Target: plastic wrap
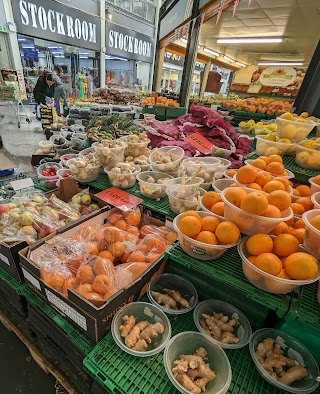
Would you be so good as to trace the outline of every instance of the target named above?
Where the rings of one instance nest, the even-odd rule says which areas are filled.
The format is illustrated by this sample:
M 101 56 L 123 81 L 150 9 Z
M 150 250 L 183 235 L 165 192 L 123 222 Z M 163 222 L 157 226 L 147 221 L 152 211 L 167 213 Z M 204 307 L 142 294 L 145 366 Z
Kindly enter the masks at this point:
M 82 215 L 86 215 L 91 213 L 99 209 L 99 207 L 96 203 L 92 203 L 91 197 L 89 192 L 89 188 L 86 188 L 72 197 L 68 204 Z

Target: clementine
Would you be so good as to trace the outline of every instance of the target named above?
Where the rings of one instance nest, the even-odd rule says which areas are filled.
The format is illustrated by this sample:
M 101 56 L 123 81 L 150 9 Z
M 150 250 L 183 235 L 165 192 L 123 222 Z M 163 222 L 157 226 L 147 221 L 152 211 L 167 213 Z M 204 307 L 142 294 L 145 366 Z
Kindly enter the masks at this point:
M 259 171 L 255 180 L 255 184 L 256 183 L 262 188 L 269 182 L 272 180 L 272 177 L 270 173 L 266 171 Z
M 181 214 L 181 218 L 182 218 L 186 216 L 193 216 L 197 218 L 201 221 L 201 217 L 197 211 L 185 211 L 185 212 Z
M 112 256 L 112 260 L 111 259 L 101 258 L 97 258 L 93 264 L 92 267 L 94 274 L 97 275 L 109 274 L 113 269 L 113 261 L 112 263 L 113 257 L 113 256 L 109 251 L 108 253 Z
M 310 224 L 318 230 L 320 231 L 320 215 L 318 215 L 314 217 L 310 220 Z
M 247 240 L 246 244 L 246 248 L 248 252 L 252 255 L 257 256 L 263 253 L 268 253 L 272 252 L 273 247 L 273 243 L 272 239 L 269 235 L 260 233 L 258 234 L 253 235 Z
M 276 206 L 269 204 L 266 211 L 265 212 L 262 216 L 273 218 L 281 218 L 281 214 L 280 210 Z
M 212 206 L 218 202 L 222 201 L 221 200 L 221 198 L 219 194 L 213 191 L 203 194 L 205 195 L 202 198 L 202 202 L 207 209 L 211 209 Z
M 290 185 L 289 180 L 286 178 L 279 176 L 278 177 L 274 177 L 273 180 L 282 182 L 285 187 L 285 190 L 289 190 L 288 189 Z
M 305 224 L 303 220 L 304 219 L 299 219 L 295 222 L 294 227 L 296 229 L 305 228 Z
M 146 260 L 146 258 L 144 254 L 140 251 L 132 251 L 134 252 L 130 253 L 129 257 L 127 258 L 127 262 L 137 262 L 144 263 Z
M 247 196 L 247 192 L 242 188 L 238 187 L 234 187 L 234 188 L 227 188 L 224 195 L 227 200 L 228 201 L 232 204 L 239 208 L 243 199 Z
M 274 190 L 269 194 L 268 198 L 269 204 L 275 206 L 281 211 L 287 210 L 290 206 L 291 202 L 291 197 L 286 191 L 280 190 Z
M 179 230 L 185 235 L 192 238 L 199 234 L 201 230 L 201 220 L 193 216 L 184 216 L 180 221 L 179 226 Z
M 270 162 L 270 164 L 268 164 L 266 170 L 272 174 L 281 175 L 283 175 L 285 168 L 283 164 L 279 162 Z
M 110 245 L 109 250 L 111 254 L 116 258 L 114 259 L 121 257 L 121 256 L 124 252 L 124 246 L 122 242 L 117 241 Z
M 126 221 L 128 225 L 137 226 L 140 224 L 141 216 L 141 214 L 137 212 L 133 211 L 131 211 L 129 212 L 124 214 L 125 218 Z
M 121 219 L 117 220 L 114 224 L 114 226 L 121 230 L 124 230 L 124 232 L 127 228 L 127 223 L 124 219 Z
M 284 270 L 286 269 L 281 269 L 280 273 L 276 276 L 282 279 L 291 280 L 293 279 L 287 274 L 288 273 Z
M 237 181 L 241 183 L 242 184 L 246 184 L 254 182 L 256 178 L 258 172 L 256 168 L 254 166 L 250 165 L 247 165 L 240 168 L 237 173 L 236 176 Z
M 84 266 L 80 266 L 77 272 L 77 279 L 78 279 L 80 283 L 87 283 L 92 284 L 95 276 L 92 267 L 88 265 L 82 265 Z
M 252 183 L 250 183 L 246 185 L 246 187 L 257 190 L 262 190 L 262 187 L 258 184 L 254 182 Z
M 263 192 L 259 191 L 255 191 L 253 192 L 248 194 L 242 201 L 240 207 L 243 210 L 249 213 L 257 215 L 262 215 L 266 212 L 268 205 L 268 200 L 266 196 Z
M 295 229 L 290 233 L 298 240 L 299 244 L 303 244 L 304 242 L 305 231 L 307 231 L 303 228 L 297 228 L 299 229 Z
M 220 222 L 219 219 L 213 216 L 206 216 L 201 219 L 201 231 L 211 231 L 213 234 Z
M 298 203 L 291 203 L 290 206 L 293 211 L 294 214 L 297 215 L 302 215 L 305 211 L 305 210 L 304 206 Z
M 260 158 L 253 160 L 250 164 L 253 166 L 262 170 L 265 170 L 267 165 L 265 161 Z
M 296 189 L 299 193 L 301 197 L 309 197 L 311 194 L 311 190 L 309 186 L 305 185 L 300 185 L 296 187 Z
M 219 202 L 215 204 L 211 207 L 211 212 L 222 217 L 224 216 L 224 202 Z
M 286 257 L 298 251 L 299 245 L 299 241 L 293 235 L 289 234 L 279 234 L 273 241 L 273 250 L 276 255 L 282 257 Z
M 276 235 L 276 236 L 281 234 L 288 233 L 289 226 L 284 222 L 280 222 L 271 232 L 271 234 Z
M 263 187 L 263 191 L 265 191 L 267 193 L 271 193 L 272 191 L 279 190 L 285 191 L 285 187 L 282 182 L 273 180 L 271 180 Z
M 318 265 L 316 259 L 311 255 L 307 253 L 302 252 L 298 252 L 288 256 L 285 262 L 285 269 L 288 275 L 294 279 L 299 280 L 306 280 L 314 278 L 317 274 L 318 270 Z
M 273 275 L 277 276 L 280 272 L 282 268 L 282 264 L 280 260 L 275 254 L 271 253 L 263 253 L 256 257 L 255 266 L 261 270 L 270 274 Z
M 111 285 L 111 278 L 107 275 L 103 274 L 105 275 L 97 275 L 94 280 L 92 286 L 93 290 L 99 293 L 103 294 L 107 292 Z
M 216 236 L 211 232 L 209 231 L 201 231 L 195 238 L 196 241 L 211 245 L 217 245 L 218 243 Z
M 273 162 L 283 163 L 282 157 L 280 155 L 274 154 L 272 156 L 271 154 L 268 158 L 269 163 L 275 163 Z
M 216 229 L 215 234 L 220 244 L 231 244 L 237 242 L 240 236 L 240 231 L 239 229 L 234 223 L 226 221 L 219 224 Z
M 299 191 L 294 188 L 293 189 L 293 195 L 299 197 L 300 197 L 300 195 Z
M 108 217 L 108 222 L 112 224 L 113 224 L 118 220 L 123 219 L 123 216 L 121 212 L 119 211 L 114 211 L 116 212 L 112 212 Z
M 310 210 L 314 208 L 313 202 L 312 202 L 310 197 L 301 197 L 294 202 L 302 205 L 305 209 L 305 211 L 306 211 Z

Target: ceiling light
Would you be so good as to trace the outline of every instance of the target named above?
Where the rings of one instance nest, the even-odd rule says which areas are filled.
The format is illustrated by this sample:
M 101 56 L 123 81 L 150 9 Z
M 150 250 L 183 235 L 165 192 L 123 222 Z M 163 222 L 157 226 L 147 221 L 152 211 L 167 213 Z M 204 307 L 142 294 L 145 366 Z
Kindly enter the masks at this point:
M 24 38 L 18 38 L 18 41 L 26 41 L 26 39 Z
M 240 62 L 237 61 L 234 63 L 242 67 L 245 67 L 248 66 Z
M 185 43 L 189 42 L 188 41 L 187 39 L 183 38 L 182 38 L 179 40 Z
M 202 49 L 206 52 L 211 54 L 215 56 L 219 56 L 220 54 L 217 52 L 208 48 L 203 47 L 205 48 Z
M 305 63 L 301 62 L 260 62 L 259 61 L 258 66 L 301 66 Z
M 89 52 L 79 52 L 79 55 L 89 55 Z
M 225 55 L 224 54 L 223 58 L 228 61 L 232 63 L 236 62 L 231 58 Z
M 88 56 L 79 56 L 80 59 L 88 59 Z
M 279 43 L 283 41 L 283 38 L 279 37 L 280 38 L 227 38 L 217 39 L 217 43 L 219 44 L 238 43 Z
M 27 46 L 22 46 L 22 49 L 35 49 L 35 47 L 30 45 L 31 46 L 29 46 L 25 45 Z

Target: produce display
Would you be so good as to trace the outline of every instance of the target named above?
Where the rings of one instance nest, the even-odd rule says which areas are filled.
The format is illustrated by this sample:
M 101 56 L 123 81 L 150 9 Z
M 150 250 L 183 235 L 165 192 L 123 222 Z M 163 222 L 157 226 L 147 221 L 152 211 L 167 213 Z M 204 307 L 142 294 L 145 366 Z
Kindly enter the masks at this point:
M 67 162 L 72 175 L 75 180 L 85 182 L 90 182 L 96 179 L 99 173 L 100 168 L 101 164 L 96 154 L 88 154 L 88 155 L 71 159 Z
M 108 84 L 108 86 L 99 88 L 93 93 L 93 97 L 96 103 L 107 104 L 111 103 L 114 104 L 123 104 L 137 102 L 138 100 L 134 91 L 128 88 L 125 88 L 115 84 Z
M 227 316 L 222 313 L 213 313 L 212 315 L 202 314 L 203 319 L 199 320 L 201 325 L 206 334 L 215 339 L 223 343 L 230 344 L 235 344 L 239 343 L 240 339 L 233 333 L 234 329 L 238 322 L 234 319 L 231 319 Z
M 168 309 L 174 310 L 185 309 L 189 307 L 189 301 L 182 297 L 182 295 L 177 290 L 164 288 L 163 291 L 165 292 L 163 293 L 152 291 L 151 293 L 154 298 L 156 302 Z
M 95 155 L 100 162 L 101 166 L 108 170 L 113 168 L 117 164 L 124 161 L 124 155 L 126 144 L 119 140 L 102 140 L 94 145 Z
M 109 178 L 110 183 L 114 186 L 123 189 L 125 189 L 133 187 L 136 181 L 136 176 L 141 170 L 139 166 L 135 166 L 129 163 L 121 162 L 114 166 L 111 170 L 105 170 Z
M 207 362 L 207 350 L 203 348 L 198 348 L 194 355 L 181 355 L 178 360 L 174 361 L 174 366 L 172 370 L 173 375 L 178 382 L 190 393 L 198 394 L 206 391 L 207 384 L 214 380 L 216 376 L 214 372 L 210 367 L 210 366 Z
M 147 98 L 141 101 L 141 105 L 143 106 L 148 105 L 153 105 L 178 108 L 180 107 L 180 104 L 175 100 L 169 99 L 165 97 L 159 96 L 158 98 L 156 94 L 154 96 Z
M 266 121 L 262 121 L 256 122 L 252 119 L 251 119 L 247 121 L 241 121 L 239 124 L 239 128 L 242 133 L 251 133 L 257 135 L 263 135 L 277 130 L 277 124 L 272 122 Z
M 166 196 L 166 185 L 165 185 L 168 180 L 172 179 L 172 176 L 168 175 L 169 174 L 153 171 L 147 171 L 141 173 L 137 175 L 137 179 L 139 183 L 141 193 L 146 197 L 153 199 L 159 200 Z
M 139 157 L 140 155 L 144 155 L 146 152 L 147 147 L 150 142 L 145 133 L 142 133 L 138 135 L 132 135 L 121 137 L 121 141 L 125 142 L 127 146 L 126 145 L 125 154 L 126 156 Z
M 278 116 L 290 111 L 292 107 L 292 102 L 284 101 L 276 101 L 273 99 L 258 98 L 250 97 L 252 98 L 247 98 L 243 100 L 231 101 L 225 101 L 224 105 L 226 108 L 238 111 L 245 111 L 255 113 L 253 112 L 261 113 L 269 115 L 274 115 Z

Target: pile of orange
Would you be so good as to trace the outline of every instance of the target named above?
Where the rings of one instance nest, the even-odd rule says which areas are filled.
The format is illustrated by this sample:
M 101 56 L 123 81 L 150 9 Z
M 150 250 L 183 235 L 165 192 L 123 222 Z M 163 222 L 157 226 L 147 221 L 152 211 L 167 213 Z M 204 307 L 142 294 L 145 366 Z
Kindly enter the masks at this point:
M 292 234 L 281 234 L 273 238 L 266 234 L 256 234 L 248 238 L 246 245 L 247 252 L 251 255 L 247 258 L 254 266 L 267 273 L 282 279 L 295 280 L 306 280 L 313 279 L 317 275 L 318 269 L 317 261 L 311 254 L 298 251 L 299 247 L 299 242 Z
M 221 217 L 225 216 L 224 215 L 224 202 L 223 202 L 219 193 L 212 191 L 205 193 L 203 197 L 202 196 L 202 201 L 203 205 L 213 213 Z
M 260 170 L 266 171 L 273 175 L 278 176 L 287 176 L 288 174 L 284 167 L 282 158 L 280 155 L 274 154 L 267 157 L 268 156 L 261 156 L 250 163 L 250 165 Z
M 219 219 L 213 216 L 209 215 L 202 218 L 196 211 L 187 211 L 181 215 L 178 228 L 184 235 L 197 241 L 209 245 L 226 245 L 236 243 L 241 235 L 238 227 L 234 223 L 225 221 L 220 223 Z

